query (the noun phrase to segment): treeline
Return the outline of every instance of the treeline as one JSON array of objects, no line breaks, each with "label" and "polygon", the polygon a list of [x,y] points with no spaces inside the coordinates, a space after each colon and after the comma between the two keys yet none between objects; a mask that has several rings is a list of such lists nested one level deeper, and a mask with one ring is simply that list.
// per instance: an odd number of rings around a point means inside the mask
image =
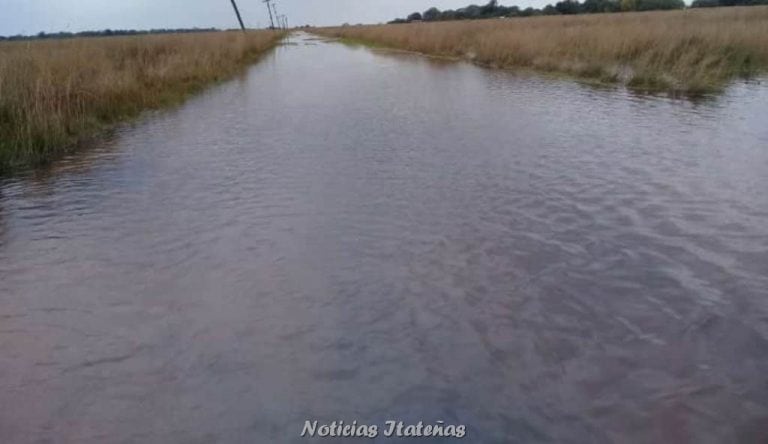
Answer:
[{"label": "treeline", "polygon": [[768,0],[694,0],[691,6],[694,7],[713,7],[736,6],[749,6],[764,5],[768,5]]},{"label": "treeline", "polygon": [[[483,6],[473,5],[458,9],[442,11],[434,7],[422,13],[414,12],[406,18],[398,18],[388,23],[405,23],[419,21],[471,20],[492,18],[521,17],[540,15],[559,15],[639,11],[665,10],[684,9],[686,6],[683,0],[585,0],[581,2],[577,0],[562,0],[554,4],[550,4],[540,9],[530,7],[523,9],[517,6],[501,6],[497,0],[492,0]],[[691,7],[707,7],[753,5],[768,5],[768,0],[695,0]]]},{"label": "treeline", "polygon": [[20,35],[5,37],[0,35],[0,41],[4,40],[9,41],[47,39],[60,39],[86,37],[132,36],[135,35],[160,34],[186,33],[215,32],[220,30],[216,28],[184,28],[182,29],[163,29],[141,30],[113,30],[109,29],[97,31],[86,31],[74,33],[68,32],[63,32],[51,33],[41,32],[35,35],[28,36],[26,35]]}]

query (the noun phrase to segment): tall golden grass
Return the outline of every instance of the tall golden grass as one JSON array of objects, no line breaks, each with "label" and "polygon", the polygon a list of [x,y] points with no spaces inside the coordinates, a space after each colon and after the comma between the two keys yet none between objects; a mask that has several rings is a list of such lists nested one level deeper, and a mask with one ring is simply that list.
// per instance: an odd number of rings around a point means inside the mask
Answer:
[{"label": "tall golden grass", "polygon": [[349,26],[338,28],[320,28],[312,31],[322,35],[436,55],[467,58],[483,64],[501,67],[524,67],[571,74],[605,81],[622,82],[641,89],[666,90],[695,93],[719,89],[731,78],[759,73],[768,67],[768,7],[733,7],[677,11],[541,17],[369,26]]},{"label": "tall golden grass", "polygon": [[280,32],[253,31],[246,34],[231,32],[72,39],[68,40],[13,42],[0,43],[0,171],[47,160],[84,137],[126,118],[134,117],[143,110],[173,104],[206,85],[232,75],[270,48],[283,36]]}]

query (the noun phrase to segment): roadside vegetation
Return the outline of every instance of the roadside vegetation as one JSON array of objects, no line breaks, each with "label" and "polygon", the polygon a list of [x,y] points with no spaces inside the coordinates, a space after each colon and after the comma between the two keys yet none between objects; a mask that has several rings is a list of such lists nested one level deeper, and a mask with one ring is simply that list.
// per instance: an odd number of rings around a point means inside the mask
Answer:
[{"label": "roadside vegetation", "polygon": [[277,43],[283,33],[270,31],[251,31],[247,33],[224,32],[43,40],[12,42],[0,42],[0,172],[45,161],[70,148],[79,141],[124,120],[137,116],[141,111],[174,104],[209,84],[232,76]]},{"label": "roadside vegetation", "polygon": [[178,29],[157,29],[145,30],[123,29],[111,30],[113,29],[83,31],[74,33],[65,31],[52,33],[40,32],[34,35],[26,35],[0,36],[0,41],[20,41],[24,40],[57,39],[91,37],[135,36],[142,35],[167,34],[198,33],[211,32],[221,32],[216,28],[182,28]]},{"label": "roadside vegetation", "polygon": [[312,29],[315,33],[362,43],[413,51],[434,55],[468,59],[484,65],[512,68],[517,67],[563,73],[606,82],[620,82],[637,89],[694,94],[718,90],[731,79],[756,75],[768,69],[768,6],[722,8],[702,8],[677,11],[665,11],[557,16],[379,25]]}]

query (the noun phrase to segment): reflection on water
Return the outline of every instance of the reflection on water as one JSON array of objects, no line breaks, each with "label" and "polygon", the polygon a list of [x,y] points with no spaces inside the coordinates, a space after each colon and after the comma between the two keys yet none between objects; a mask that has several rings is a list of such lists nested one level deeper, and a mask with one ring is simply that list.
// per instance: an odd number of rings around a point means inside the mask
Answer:
[{"label": "reflection on water", "polygon": [[283,45],[240,79],[215,87],[179,108],[154,115],[120,131],[110,142],[62,160],[43,176],[8,178],[0,189],[0,441],[9,443],[194,442],[297,442],[305,419],[369,422],[439,420],[468,425],[468,442],[763,442],[768,434],[768,161],[768,88],[742,83],[714,99],[696,102],[635,95],[620,89],[596,89],[561,80],[431,61],[410,55],[391,55],[315,40],[313,45]]}]

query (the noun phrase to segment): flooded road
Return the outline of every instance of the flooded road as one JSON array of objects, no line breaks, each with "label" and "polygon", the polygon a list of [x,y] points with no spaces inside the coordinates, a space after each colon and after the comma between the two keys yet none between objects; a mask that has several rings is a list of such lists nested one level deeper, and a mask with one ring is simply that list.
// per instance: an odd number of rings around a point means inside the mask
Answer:
[{"label": "flooded road", "polygon": [[290,443],[339,441],[299,438],[306,419],[383,425],[386,420],[467,425],[466,443],[667,443],[767,442],[768,431],[768,86],[741,84],[717,97],[696,102],[634,95],[621,89],[597,89],[572,82],[351,47],[297,36],[240,77],[206,91],[178,108],[153,114],[47,169],[4,180],[0,186],[0,443]]}]

